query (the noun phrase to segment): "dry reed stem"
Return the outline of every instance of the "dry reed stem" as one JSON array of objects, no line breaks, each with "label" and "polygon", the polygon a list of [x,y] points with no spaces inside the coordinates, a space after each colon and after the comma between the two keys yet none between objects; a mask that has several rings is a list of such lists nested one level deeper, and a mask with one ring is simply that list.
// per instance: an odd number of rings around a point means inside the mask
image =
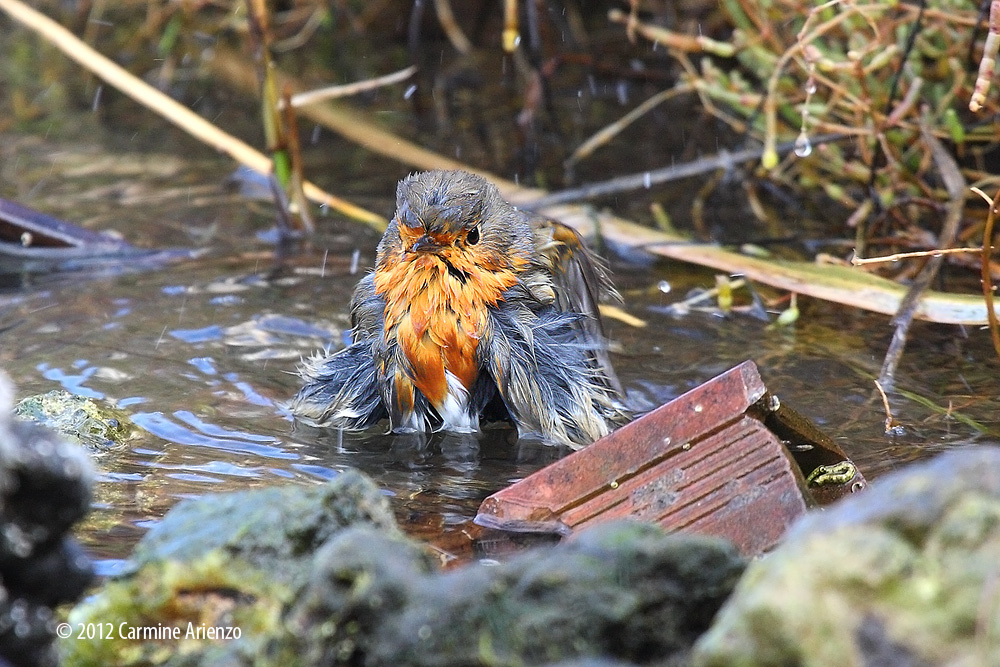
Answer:
[{"label": "dry reed stem", "polygon": [[966,248],[950,248],[898,253],[883,256],[879,256],[868,258],[859,258],[855,256],[850,260],[851,265],[856,266],[885,263],[892,263],[907,259],[937,257],[953,254],[982,254],[983,248]]},{"label": "dry reed stem", "polygon": [[681,94],[688,94],[694,90],[692,85],[681,83],[674,87],[656,94],[646,100],[624,116],[598,131],[578,146],[564,163],[567,168],[571,167],[590,155],[598,148],[605,145],[630,125],[654,108],[660,104]]},{"label": "dry reed stem", "polygon": [[404,81],[413,75],[417,70],[417,66],[411,66],[396,72],[367,80],[326,87],[292,95],[290,101],[291,107],[301,107],[331,99],[354,95],[371,90]]},{"label": "dry reed stem", "polygon": [[469,54],[472,50],[472,45],[458,24],[451,7],[450,0],[435,0],[435,10],[440,24],[451,44],[457,51],[463,54]]}]

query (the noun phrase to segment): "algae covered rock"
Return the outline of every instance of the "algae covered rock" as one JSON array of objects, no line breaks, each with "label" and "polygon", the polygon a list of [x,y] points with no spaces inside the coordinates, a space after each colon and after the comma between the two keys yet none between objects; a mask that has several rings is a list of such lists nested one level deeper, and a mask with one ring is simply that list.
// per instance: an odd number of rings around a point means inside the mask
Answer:
[{"label": "algae covered rock", "polygon": [[78,598],[93,578],[91,563],[68,533],[73,524],[83,517],[89,509],[94,473],[87,454],[78,447],[67,443],[50,431],[34,424],[11,417],[13,390],[6,376],[0,374],[0,664],[41,666],[57,664],[53,643],[56,622],[52,613],[55,606]]},{"label": "algae covered rock", "polygon": [[81,445],[92,453],[103,453],[125,443],[133,433],[134,427],[124,411],[89,398],[72,394],[64,390],[54,390],[47,393],[24,398],[15,406],[15,414],[52,429],[71,442]]},{"label": "algae covered rock", "polygon": [[731,600],[725,605],[713,627],[696,645],[694,664],[700,667],[794,665],[812,666],[915,665],[1000,665],[1000,447],[982,447],[949,452],[882,478],[865,493],[850,498],[795,525],[778,549],[749,567]]},{"label": "algae covered rock", "polygon": [[130,560],[131,568],[123,575],[107,582],[96,595],[70,612],[69,623],[74,628],[101,624],[110,630],[101,637],[70,637],[59,644],[64,664],[102,665],[216,664],[219,659],[238,660],[241,654],[256,655],[258,645],[282,631],[280,617],[295,591],[309,576],[315,551],[334,534],[359,521],[387,534],[399,534],[385,497],[371,481],[356,471],[348,471],[320,487],[293,485],[206,496],[181,502],[141,541]]},{"label": "algae covered rock", "polygon": [[[448,666],[475,665],[543,665],[576,659],[579,664],[611,664],[619,659],[646,665],[681,658],[707,626],[743,571],[744,562],[730,543],[712,538],[665,534],[656,526],[623,521],[590,529],[571,542],[522,554],[495,566],[469,566],[448,572],[429,574],[409,555],[402,554],[391,539],[359,526],[334,538],[317,555],[312,577],[292,608],[286,624],[292,631],[284,640],[287,656],[298,650],[308,664]],[[363,545],[378,545],[366,552]]]},{"label": "algae covered rock", "polygon": [[350,470],[322,487],[290,486],[203,497],[179,504],[137,547],[131,571],[111,581],[69,615],[72,627],[101,623],[112,632],[103,638],[64,640],[60,646],[65,665],[230,665],[285,666],[550,665],[617,667],[630,664],[678,664],[739,579],[745,563],[731,544],[714,538],[666,535],[657,527],[632,523],[601,526],[555,547],[528,552],[494,566],[477,564],[442,573],[427,547],[403,536],[395,525],[384,495],[362,474]]}]

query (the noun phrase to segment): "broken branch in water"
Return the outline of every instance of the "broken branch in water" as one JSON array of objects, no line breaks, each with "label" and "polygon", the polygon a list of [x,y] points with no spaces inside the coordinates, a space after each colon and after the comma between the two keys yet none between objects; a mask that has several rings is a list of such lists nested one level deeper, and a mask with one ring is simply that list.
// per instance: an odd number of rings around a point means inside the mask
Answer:
[{"label": "broken branch in water", "polygon": [[[913,281],[892,320],[895,330],[879,376],[881,385],[891,390],[894,383],[894,375],[906,344],[908,330],[924,292],[936,276],[943,261],[942,255],[932,257]],[[966,181],[953,157],[931,132],[930,127],[921,119],[922,138],[929,147],[949,197],[946,215],[938,241],[938,248],[946,249],[952,246],[956,238],[964,209]],[[986,309],[992,312],[992,304]]]},{"label": "broken branch in water", "polygon": [[895,435],[899,433],[902,427],[893,417],[887,395],[879,381],[875,379],[874,383],[881,397],[886,417],[884,424],[884,431],[885,435]]}]

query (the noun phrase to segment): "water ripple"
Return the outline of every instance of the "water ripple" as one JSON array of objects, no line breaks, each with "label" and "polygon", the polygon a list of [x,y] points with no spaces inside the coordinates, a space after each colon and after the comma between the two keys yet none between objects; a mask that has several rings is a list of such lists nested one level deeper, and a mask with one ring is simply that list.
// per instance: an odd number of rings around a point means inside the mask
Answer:
[{"label": "water ripple", "polygon": [[250,454],[275,459],[297,459],[301,457],[276,446],[281,442],[277,438],[225,429],[205,422],[189,411],[179,410],[168,416],[160,412],[140,412],[132,415],[133,422],[150,433],[170,442],[182,445],[208,447],[224,451]]}]

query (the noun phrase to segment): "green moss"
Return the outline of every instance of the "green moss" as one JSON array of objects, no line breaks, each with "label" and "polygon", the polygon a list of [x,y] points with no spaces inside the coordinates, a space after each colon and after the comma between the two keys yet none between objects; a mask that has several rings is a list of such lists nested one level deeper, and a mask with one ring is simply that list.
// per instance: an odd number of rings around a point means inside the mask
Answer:
[{"label": "green moss", "polygon": [[[251,644],[278,631],[282,606],[287,603],[291,593],[287,586],[254,567],[217,550],[205,554],[202,558],[189,562],[168,561],[147,564],[129,577],[107,583],[99,594],[73,609],[68,618],[74,634],[58,643],[63,665],[158,665],[171,663],[174,657],[203,653],[214,645],[236,642]],[[239,628],[239,638],[206,639],[204,628]],[[146,629],[157,629],[157,638],[142,638]],[[99,629],[94,637],[78,636],[88,628]]]},{"label": "green moss", "polygon": [[125,412],[102,402],[69,393],[63,390],[54,390],[44,394],[26,397],[15,406],[15,414],[55,430],[65,438],[86,448],[93,453],[105,452],[126,443],[136,430]]}]

